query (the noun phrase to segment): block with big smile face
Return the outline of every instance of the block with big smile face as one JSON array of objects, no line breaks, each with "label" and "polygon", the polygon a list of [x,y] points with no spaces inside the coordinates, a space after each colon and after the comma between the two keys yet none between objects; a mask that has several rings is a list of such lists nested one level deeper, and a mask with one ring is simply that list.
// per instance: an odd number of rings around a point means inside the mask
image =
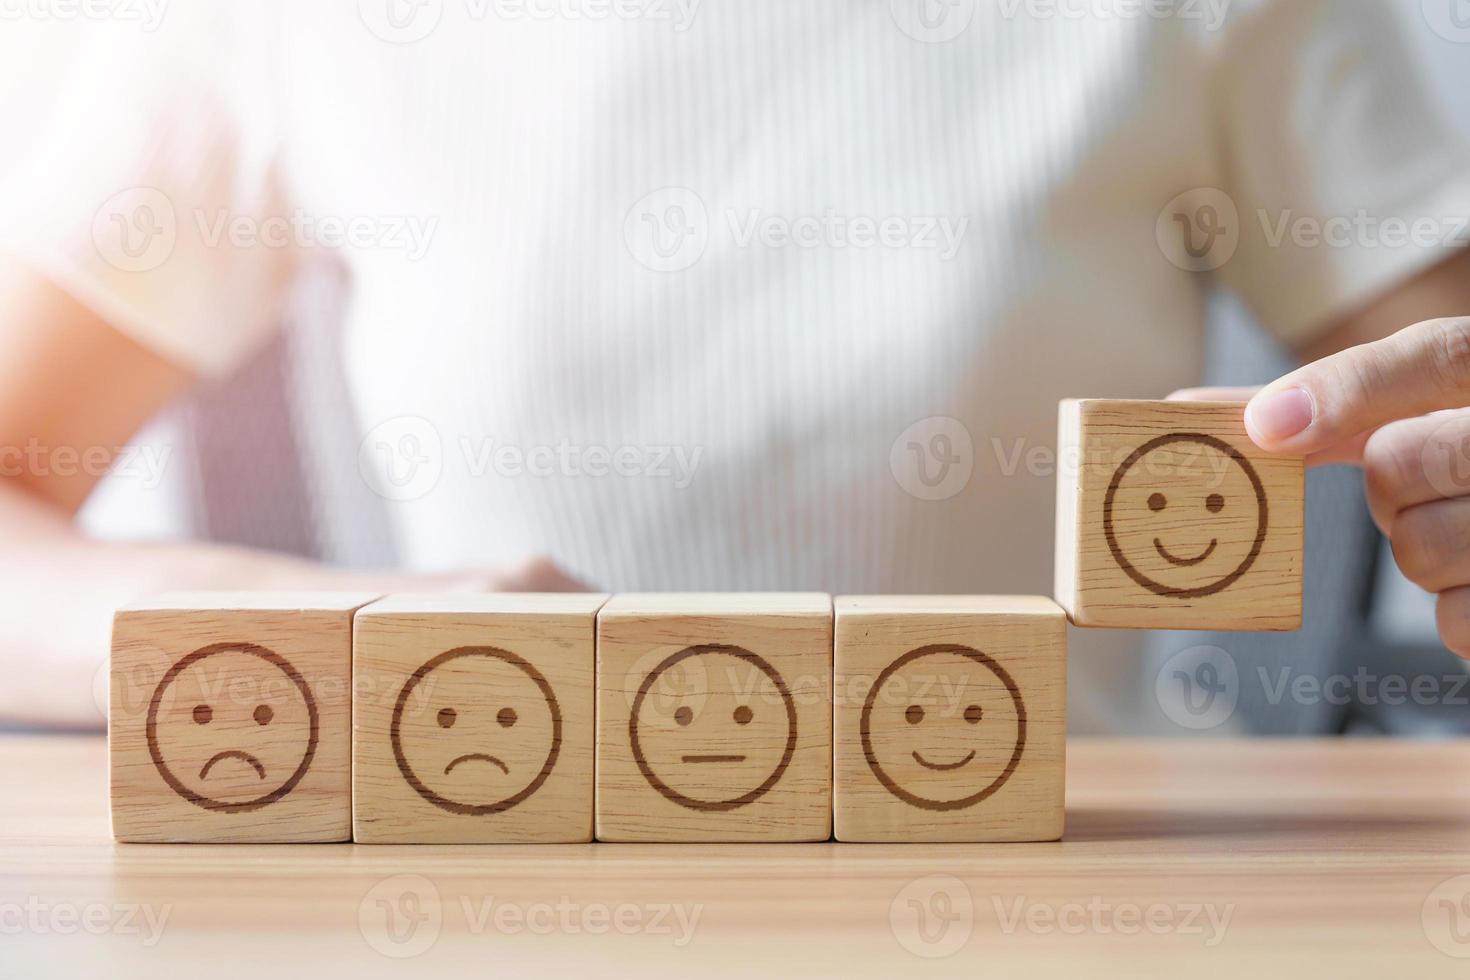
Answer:
[{"label": "block with big smile face", "polygon": [[372,595],[308,593],[189,593],[161,596],[120,609],[114,620],[109,712],[113,832],[119,840],[196,842],[339,841],[350,837],[349,747],[352,613]]},{"label": "block with big smile face", "polygon": [[1056,596],[1079,626],[1255,630],[1295,629],[1300,625],[1303,533],[1304,469],[1301,457],[1270,456],[1257,449],[1244,432],[1243,404],[1083,400],[1062,403],[1059,448]]},{"label": "block with big smile face", "polygon": [[588,594],[501,594],[460,596],[394,595],[362,609],[356,617],[354,652],[355,684],[353,798],[354,839],[363,843],[584,842],[591,839],[595,614],[607,597]]},{"label": "block with big smile face", "polygon": [[1065,619],[1058,605],[1040,597],[840,597],[835,601],[834,778],[835,834],[846,841],[1027,841],[1056,839],[1062,833],[1065,736]]},{"label": "block with big smile face", "polygon": [[635,595],[614,597],[599,614],[599,709],[597,837],[605,840],[824,840],[830,831],[830,599],[823,595],[753,595]]}]

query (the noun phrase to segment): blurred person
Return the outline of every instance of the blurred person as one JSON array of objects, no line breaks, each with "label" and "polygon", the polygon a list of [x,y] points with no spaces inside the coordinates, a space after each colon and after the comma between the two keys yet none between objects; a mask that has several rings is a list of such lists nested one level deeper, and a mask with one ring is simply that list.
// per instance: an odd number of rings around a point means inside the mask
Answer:
[{"label": "blurred person", "polygon": [[[1470,654],[1470,503],[1421,478],[1423,441],[1470,397],[1470,264],[1455,234],[1415,236],[1387,247],[1369,231],[1315,240],[1293,222],[1364,214],[1409,222],[1470,216],[1470,159],[1429,104],[1391,9],[1376,0],[1266,0],[1067,15],[1037,4],[730,0],[628,6],[366,1],[355,4],[176,4],[148,30],[98,24],[46,126],[7,126],[12,172],[0,211],[0,446],[16,450],[0,481],[0,529],[9,559],[0,575],[0,718],[95,724],[91,693],[113,607],[138,594],[174,588],[745,590],[1051,593],[1055,410],[1060,397],[1159,397],[1199,379],[1209,288],[1226,285],[1308,366],[1254,396],[1248,430],[1264,448],[1364,464],[1374,516],[1408,576],[1440,595],[1440,636]],[[329,260],[350,284],[340,352],[359,434],[385,432],[378,480],[411,479],[416,435],[440,440],[443,467],[432,487],[388,501],[400,567],[363,571],[204,542],[115,543],[86,536],[74,521],[99,472],[45,464],[61,452],[111,451],[197,382],[226,375],[267,342],[303,269]],[[1125,724],[1110,695],[1133,652],[1130,635],[1093,631],[1072,635],[1074,720],[1093,729]],[[520,454],[519,469],[493,461],[506,446]]]}]

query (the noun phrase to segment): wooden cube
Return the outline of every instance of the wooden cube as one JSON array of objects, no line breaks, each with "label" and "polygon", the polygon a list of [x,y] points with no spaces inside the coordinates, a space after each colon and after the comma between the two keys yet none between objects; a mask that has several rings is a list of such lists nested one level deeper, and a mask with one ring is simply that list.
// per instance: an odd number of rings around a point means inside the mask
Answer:
[{"label": "wooden cube", "polygon": [[595,617],[606,595],[568,594],[401,595],[386,598],[357,612],[354,643],[353,826],[355,841],[370,843],[588,842],[592,837],[594,716]]},{"label": "wooden cube", "polygon": [[1255,447],[1244,430],[1243,404],[1151,401],[1071,400],[1060,405],[1056,565],[1056,597],[1077,626],[1260,631],[1297,629],[1301,623],[1305,481],[1302,457],[1269,455]]},{"label": "wooden cube", "polygon": [[815,594],[668,594],[614,596],[598,615],[598,713],[596,837],[608,841],[810,841],[831,837],[831,722],[832,616],[830,596]]},{"label": "wooden cube", "polygon": [[109,736],[112,827],[117,840],[159,842],[330,842],[350,839],[351,622],[354,610],[374,599],[371,595],[332,593],[178,593],[120,608],[114,619],[110,676]]},{"label": "wooden cube", "polygon": [[1057,840],[1063,834],[1066,730],[1066,621],[1062,609],[1049,599],[1036,597],[902,596],[894,597],[840,597],[835,601],[834,787],[835,837],[846,842],[1009,842]]}]

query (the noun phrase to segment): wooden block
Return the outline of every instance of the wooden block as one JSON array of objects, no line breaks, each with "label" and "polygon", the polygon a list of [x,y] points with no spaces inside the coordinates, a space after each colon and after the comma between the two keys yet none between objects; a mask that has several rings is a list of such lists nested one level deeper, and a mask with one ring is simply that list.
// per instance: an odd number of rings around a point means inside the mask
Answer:
[{"label": "wooden block", "polygon": [[1035,597],[905,596],[897,597],[839,597],[835,603],[834,789],[835,837],[846,842],[1008,842],[1057,840],[1063,833],[1066,723],[1066,620],[1062,609],[1049,599]]},{"label": "wooden block", "polygon": [[117,840],[160,842],[342,842],[350,838],[351,621],[354,610],[375,598],[370,595],[335,593],[221,593],[168,594],[119,609],[114,620],[110,677],[109,736],[112,827]]},{"label": "wooden block", "polygon": [[608,841],[809,841],[831,837],[831,696],[832,616],[830,596],[816,594],[667,594],[614,596],[598,615],[598,716],[596,837]]},{"label": "wooden block", "polygon": [[1056,573],[1056,598],[1078,626],[1259,631],[1298,629],[1301,623],[1304,520],[1304,465],[1301,456],[1269,456],[1254,446],[1244,429],[1242,404],[1072,399],[1060,405]]},{"label": "wooden block", "polygon": [[562,594],[407,595],[388,597],[357,612],[354,634],[353,839],[367,843],[413,843],[584,842],[592,840],[595,640],[596,614],[606,595]]}]

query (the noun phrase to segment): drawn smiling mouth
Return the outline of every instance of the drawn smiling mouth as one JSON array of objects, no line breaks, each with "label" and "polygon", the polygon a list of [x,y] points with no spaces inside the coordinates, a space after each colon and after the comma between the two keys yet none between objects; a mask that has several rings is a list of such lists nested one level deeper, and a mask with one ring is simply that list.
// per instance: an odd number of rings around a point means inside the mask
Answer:
[{"label": "drawn smiling mouth", "polygon": [[702,754],[700,755],[682,755],[682,761],[686,763],[718,763],[741,762],[746,760],[746,755],[714,754]]},{"label": "drawn smiling mouth", "polygon": [[1212,539],[1206,549],[1199,556],[1192,558],[1178,558],[1166,549],[1159,538],[1155,538],[1153,543],[1156,550],[1165,560],[1177,566],[1187,567],[1197,565],[1203,562],[1211,556],[1217,547],[1218,539]]},{"label": "drawn smiling mouth", "polygon": [[505,775],[509,773],[508,767],[503,761],[496,757],[485,753],[467,753],[452,760],[444,769],[444,774],[449,774],[454,768],[462,763],[477,760],[490,763],[500,768]]},{"label": "drawn smiling mouth", "polygon": [[968,754],[958,761],[951,763],[933,763],[923,758],[917,750],[912,751],[913,758],[921,765],[929,769],[943,772],[956,770],[969,763],[977,755],[973,749]]},{"label": "drawn smiling mouth", "polygon": [[264,779],[266,774],[263,766],[257,758],[246,752],[238,750],[227,750],[217,753],[208,760],[200,770],[199,778],[204,779],[216,763],[228,758],[234,758],[245,762],[254,768],[257,773],[259,779]]}]

